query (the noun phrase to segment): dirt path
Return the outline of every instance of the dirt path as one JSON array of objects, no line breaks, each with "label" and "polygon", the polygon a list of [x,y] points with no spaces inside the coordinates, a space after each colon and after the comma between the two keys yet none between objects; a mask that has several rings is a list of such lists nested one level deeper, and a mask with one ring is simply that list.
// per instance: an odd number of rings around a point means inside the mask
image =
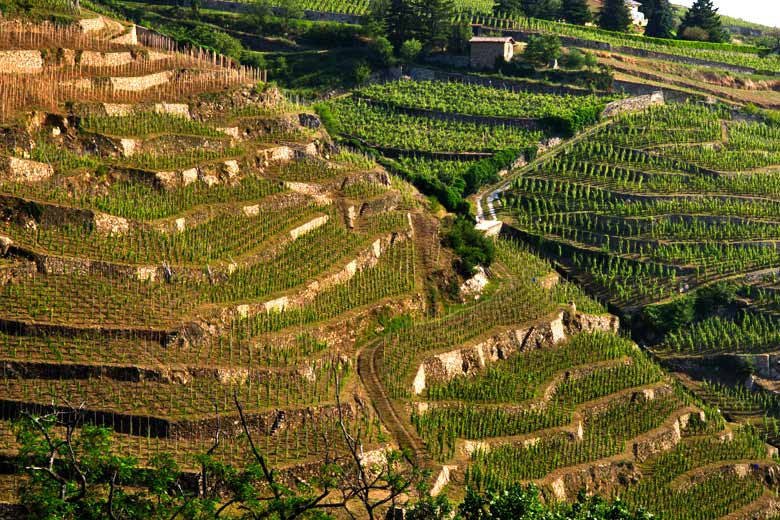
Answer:
[{"label": "dirt path", "polygon": [[419,468],[435,470],[438,466],[427,453],[424,443],[414,431],[412,426],[404,421],[402,413],[397,410],[394,403],[387,393],[381,381],[382,350],[380,341],[374,341],[359,352],[357,366],[359,376],[365,388],[382,423],[396,441],[401,449],[408,451],[407,459]]}]

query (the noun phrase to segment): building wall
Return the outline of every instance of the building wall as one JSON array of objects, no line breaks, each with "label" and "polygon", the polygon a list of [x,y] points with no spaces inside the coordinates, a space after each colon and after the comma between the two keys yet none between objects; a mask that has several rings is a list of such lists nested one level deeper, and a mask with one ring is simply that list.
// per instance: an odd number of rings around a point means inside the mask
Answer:
[{"label": "building wall", "polygon": [[506,61],[510,61],[513,57],[513,47],[510,41],[505,43],[471,43],[471,56],[470,63],[472,68],[484,69],[488,68],[492,69],[495,65],[496,59],[502,56]]}]

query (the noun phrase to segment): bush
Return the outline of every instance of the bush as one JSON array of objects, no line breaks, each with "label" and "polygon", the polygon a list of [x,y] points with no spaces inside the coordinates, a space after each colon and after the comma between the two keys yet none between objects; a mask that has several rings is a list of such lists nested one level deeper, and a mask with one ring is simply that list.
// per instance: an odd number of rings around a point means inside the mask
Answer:
[{"label": "bush", "polygon": [[455,221],[452,227],[444,238],[444,244],[452,249],[459,257],[455,262],[454,266],[459,273],[465,277],[469,277],[473,275],[476,266],[480,265],[486,267],[490,266],[495,257],[495,247],[493,241],[476,229],[470,219],[460,216]]},{"label": "bush", "polygon": [[468,169],[463,176],[465,184],[463,195],[466,196],[476,193],[480,187],[499,181],[498,173],[502,170],[510,167],[518,157],[523,156],[529,161],[536,157],[537,145],[532,145],[524,150],[513,148],[502,150],[491,157],[474,162]]},{"label": "bush", "polygon": [[322,123],[330,134],[334,136],[340,134],[343,130],[337,117],[333,113],[330,106],[326,103],[316,103],[314,108]]},{"label": "bush", "polygon": [[370,43],[370,50],[371,58],[374,65],[381,68],[385,68],[391,66],[394,62],[393,52],[394,52],[391,42],[385,36],[380,36]]},{"label": "bush", "polygon": [[403,62],[407,64],[414,63],[422,52],[422,43],[415,39],[411,39],[404,42],[403,43],[400,50],[400,56]]},{"label": "bush", "polygon": [[561,55],[561,41],[559,37],[552,35],[534,35],[529,38],[528,44],[523,54],[523,58],[526,62],[537,65],[547,65],[551,62],[558,59]]},{"label": "bush", "polygon": [[592,54],[581,51],[578,49],[572,49],[567,53],[562,55],[559,61],[560,66],[566,69],[581,69],[585,67],[594,67],[597,63],[596,59]]},{"label": "bush", "polygon": [[649,306],[644,309],[644,315],[650,325],[662,334],[692,324],[695,318],[695,298],[691,296],[684,296],[666,304]]},{"label": "bush", "polygon": [[689,27],[684,29],[680,36],[683,39],[691,41],[695,41],[706,42],[710,40],[710,36],[708,32],[704,29],[699,27]]},{"label": "bush", "polygon": [[366,62],[360,61],[355,64],[353,72],[353,78],[356,84],[359,85],[365,84],[369,79],[371,75],[372,71],[370,66]]}]

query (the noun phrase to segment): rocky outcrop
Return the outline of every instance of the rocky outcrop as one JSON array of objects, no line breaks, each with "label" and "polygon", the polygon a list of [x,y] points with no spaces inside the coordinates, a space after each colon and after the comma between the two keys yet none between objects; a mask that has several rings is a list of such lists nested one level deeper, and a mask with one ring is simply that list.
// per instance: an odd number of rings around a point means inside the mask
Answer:
[{"label": "rocky outcrop", "polygon": [[604,494],[609,494],[609,490],[619,487],[625,487],[629,485],[638,483],[641,477],[641,471],[631,462],[608,462],[576,467],[556,474],[549,482],[549,487],[556,501],[572,501],[582,489],[589,494],[599,493]]},{"label": "rocky outcrop", "polygon": [[463,283],[460,288],[461,297],[465,299],[471,299],[478,300],[481,296],[482,292],[489,283],[489,279],[484,268],[478,266],[474,275]]},{"label": "rocky outcrop", "polygon": [[430,383],[448,381],[458,376],[474,374],[488,364],[507,359],[517,353],[543,348],[552,348],[572,335],[582,332],[604,331],[616,333],[619,328],[619,320],[612,315],[595,316],[574,312],[560,311],[551,319],[518,329],[511,329],[494,335],[473,346],[439,354],[425,360],[419,367],[412,386],[414,394],[420,395]]},{"label": "rocky outcrop", "polygon": [[689,425],[691,418],[695,416],[698,421],[702,422],[706,422],[706,414],[702,411],[692,409],[688,409],[669,419],[664,425],[645,435],[640,439],[634,442],[632,449],[633,455],[638,462],[643,462],[656,454],[665,452],[674,448],[682,440],[682,434]]}]

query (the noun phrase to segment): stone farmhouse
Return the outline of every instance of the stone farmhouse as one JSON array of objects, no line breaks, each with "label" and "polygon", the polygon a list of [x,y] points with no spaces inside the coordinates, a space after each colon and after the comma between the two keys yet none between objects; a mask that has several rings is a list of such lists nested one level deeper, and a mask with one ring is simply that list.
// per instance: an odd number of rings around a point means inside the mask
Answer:
[{"label": "stone farmhouse", "polygon": [[515,40],[510,37],[475,37],[470,40],[470,67],[477,69],[490,69],[494,68],[497,58],[502,57],[507,62],[512,60],[514,56],[514,50]]}]

